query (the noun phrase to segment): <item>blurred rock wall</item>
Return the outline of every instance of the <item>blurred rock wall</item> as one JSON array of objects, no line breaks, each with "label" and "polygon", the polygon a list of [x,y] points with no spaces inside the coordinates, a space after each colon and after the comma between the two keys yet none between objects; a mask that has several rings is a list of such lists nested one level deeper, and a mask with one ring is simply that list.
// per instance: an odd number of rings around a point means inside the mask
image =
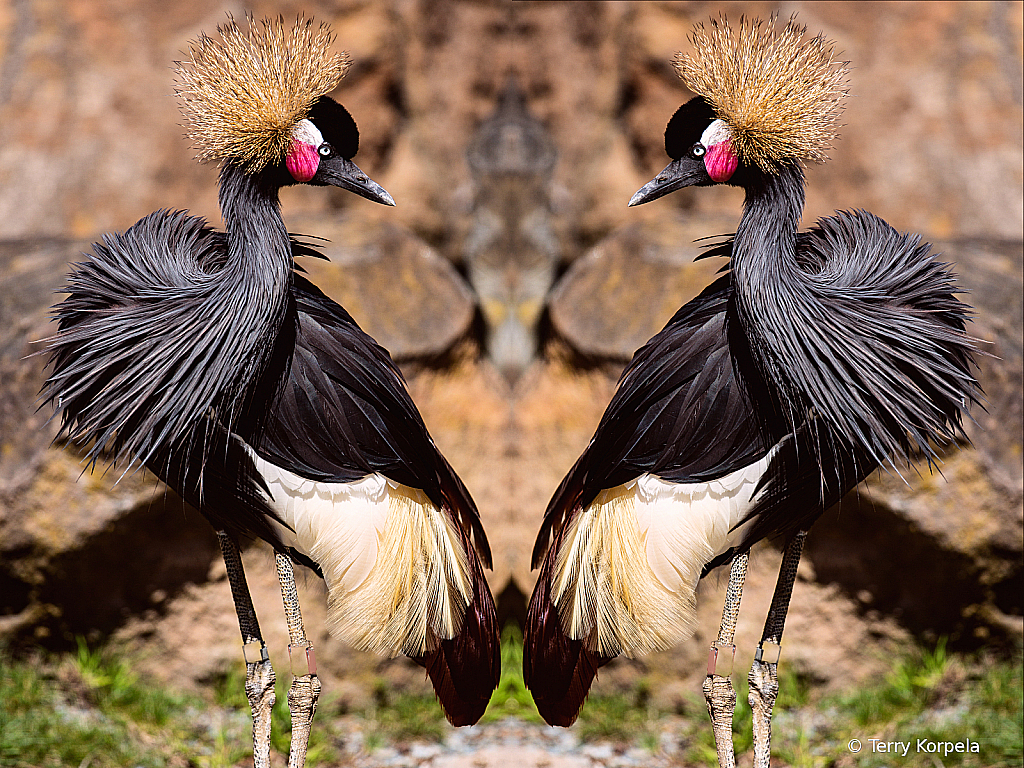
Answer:
[{"label": "blurred rock wall", "polygon": [[[359,162],[395,194],[400,206],[387,220],[407,226],[433,244],[444,244],[460,227],[456,192],[470,181],[464,154],[472,133],[492,110],[508,71],[519,72],[533,113],[550,129],[560,154],[556,177],[564,192],[563,218],[578,250],[630,219],[621,201],[665,163],[661,143],[664,123],[687,94],[669,63],[694,22],[716,13],[797,16],[812,30],[824,30],[853,64],[845,126],[830,163],[809,173],[808,219],[845,207],[866,207],[898,226],[944,239],[972,236],[1019,239],[1021,231],[1021,4],[1004,2],[849,3],[497,2],[357,2],[157,3],[144,0],[6,0],[0,12],[0,237],[88,237],[125,226],[159,206],[179,205],[216,220],[214,169],[191,162],[172,95],[172,66],[190,39],[232,14],[307,14],[331,22],[355,66],[337,93],[355,115],[363,133]],[[289,214],[370,205],[343,195],[301,191],[286,205]],[[725,190],[676,195],[680,208],[735,213],[736,194]]]},{"label": "blurred rock wall", "polygon": [[[115,473],[79,476],[78,456],[47,447],[53,431],[32,400],[44,376],[33,342],[47,335],[46,309],[68,263],[105,231],[123,229],[157,207],[185,207],[218,223],[214,167],[197,165],[183,136],[174,100],[172,62],[202,30],[211,31],[226,15],[303,13],[330,22],[355,64],[335,94],[361,127],[360,167],[392,193],[399,207],[387,210],[336,190],[288,189],[281,197],[292,230],[330,238],[331,264],[308,265],[312,276],[403,361],[429,428],[477,499],[497,556],[491,583],[505,616],[519,616],[532,585],[528,556],[546,501],[591,434],[628,355],[710,280],[717,265],[693,263],[695,238],[732,231],[743,197],[736,189],[686,190],[639,210],[626,209],[628,197],[667,163],[661,140],[667,119],[689,95],[669,64],[694,22],[716,14],[789,15],[835,39],[852,66],[844,127],[828,164],[808,169],[807,223],[838,208],[864,208],[940,243],[980,310],[975,333],[990,343],[981,374],[991,404],[971,433],[978,449],[950,457],[945,479],[881,480],[862,496],[869,508],[824,519],[808,544],[804,607],[794,598],[795,623],[818,612],[865,621],[839,638],[826,634],[803,656],[826,678],[835,659],[823,647],[856,649],[863,639],[907,631],[953,633],[980,640],[1021,634],[1021,244],[1024,210],[1022,167],[1022,6],[1021,2],[841,3],[313,1],[156,3],[145,0],[0,0],[0,633],[40,639],[123,630],[159,656],[165,674],[175,666],[198,678],[236,654],[227,590],[209,526],[139,474],[114,485]],[[480,356],[483,336],[462,260],[480,193],[466,157],[472,138],[494,109],[509,73],[517,75],[529,112],[545,129],[558,157],[543,190],[546,234],[557,241],[559,279],[542,323],[543,358],[512,389]],[[228,644],[201,658],[172,638],[205,620]],[[913,544],[913,578],[892,553]],[[104,569],[138,554],[151,569]],[[324,666],[342,679],[347,673],[340,649]],[[277,611],[272,578],[253,587]],[[270,573],[267,556],[250,554],[256,569]],[[941,595],[955,595],[946,614],[934,608]],[[709,597],[708,622],[715,622],[717,597]],[[891,619],[903,629],[877,629]]]}]

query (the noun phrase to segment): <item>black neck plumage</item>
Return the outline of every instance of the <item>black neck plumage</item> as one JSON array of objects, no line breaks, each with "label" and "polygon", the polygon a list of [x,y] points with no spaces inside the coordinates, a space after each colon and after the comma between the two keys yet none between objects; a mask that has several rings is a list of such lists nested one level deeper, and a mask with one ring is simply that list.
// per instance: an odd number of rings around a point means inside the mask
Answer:
[{"label": "black neck plumage", "polygon": [[[281,335],[288,337],[291,331],[289,319],[290,289],[293,277],[291,244],[280,210],[278,195],[279,186],[271,181],[268,174],[249,174],[231,164],[225,164],[221,171],[219,199],[227,237],[227,260],[219,281],[230,316],[224,323],[224,333],[231,337],[229,346],[238,356],[228,363],[235,368],[236,374],[223,405],[229,410],[218,415],[226,427],[247,437],[259,430],[262,417],[249,406],[263,384],[268,396],[273,387],[263,381],[274,358],[280,357]],[[273,373],[274,379],[284,373]]]},{"label": "black neck plumage", "polygon": [[799,335],[806,331],[800,327],[807,299],[797,263],[797,231],[804,203],[804,177],[798,165],[784,167],[780,174],[756,174],[747,185],[744,213],[738,226],[732,251],[731,269],[734,288],[733,310],[745,343],[733,348],[744,347],[756,371],[750,383],[760,390],[754,398],[771,444],[797,429],[805,420],[807,404],[784,368],[794,360]]},{"label": "black neck plumage", "polygon": [[279,209],[276,185],[266,176],[247,174],[228,164],[221,173],[221,201],[227,233],[211,232],[201,219],[178,212],[158,211],[146,217],[122,234],[109,235],[94,246],[95,255],[72,270],[64,290],[70,295],[54,309],[60,332],[49,343],[52,371],[43,392],[62,415],[63,431],[71,440],[92,445],[87,454],[91,461],[106,453],[130,466],[145,463],[162,475],[161,468],[188,455],[190,466],[202,466],[194,459],[215,450],[213,435],[234,432],[246,437],[259,431],[277,382],[286,374],[295,325],[291,294],[292,266],[290,243]]},{"label": "black neck plumage", "polygon": [[963,437],[961,416],[976,397],[977,384],[970,370],[973,346],[964,329],[969,309],[955,298],[956,282],[946,266],[935,261],[918,237],[899,234],[879,218],[865,212],[841,213],[820,221],[809,232],[797,234],[804,201],[804,178],[800,166],[790,163],[774,174],[759,174],[748,183],[744,213],[737,230],[732,255],[734,313],[771,412],[763,414],[776,440],[793,433],[820,459],[843,454],[862,466],[910,460],[917,450],[936,458],[933,447]]}]

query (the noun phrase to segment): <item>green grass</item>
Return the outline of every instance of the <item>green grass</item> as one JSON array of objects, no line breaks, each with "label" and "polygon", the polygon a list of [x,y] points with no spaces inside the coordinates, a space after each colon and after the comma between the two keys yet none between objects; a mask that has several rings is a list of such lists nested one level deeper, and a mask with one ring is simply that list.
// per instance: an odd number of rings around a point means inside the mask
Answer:
[{"label": "green grass", "polygon": [[[40,653],[14,658],[0,647],[0,768],[132,768],[227,768],[251,761],[251,725],[241,662],[215,682],[206,697],[175,692],[142,683],[123,659],[80,643],[76,653],[46,656]],[[895,662],[888,676],[839,695],[823,695],[814,681],[802,677],[784,663],[780,669],[780,692],[773,723],[773,754],[779,763],[800,768],[827,765],[879,768],[883,766],[1001,768],[1022,765],[1022,657],[1020,649],[1010,659],[948,653],[944,641],[932,648],[913,650]],[[680,714],[657,711],[648,684],[643,678],[627,691],[590,697],[573,732],[583,741],[606,740],[656,749],[661,732],[669,729],[689,763],[715,764],[714,742],[703,701],[697,693]],[[348,714],[362,732],[366,749],[413,740],[441,741],[450,730],[434,697],[395,691],[383,679],[377,682],[370,706]],[[542,722],[521,679],[522,637],[517,627],[506,627],[502,637],[502,677],[482,722],[516,718],[529,722]],[[328,695],[322,698],[310,744],[309,765],[337,763],[341,726],[331,714],[337,711]],[[870,740],[975,741],[981,753],[928,754],[911,750],[906,758],[870,752]],[[735,744],[741,763],[750,763],[751,720],[745,675],[735,675],[738,703],[734,724]],[[279,763],[287,751],[290,726],[284,682],[280,682],[273,714],[273,746]],[[859,738],[866,749],[855,756],[846,748],[851,738]]]},{"label": "green grass", "polygon": [[[814,684],[782,666],[780,670],[780,692],[774,711],[772,731],[772,755],[782,763],[798,768],[826,765],[855,765],[859,768],[880,768],[898,764],[902,768],[933,768],[937,765],[971,768],[1008,768],[1022,765],[1022,711],[1021,652],[1009,661],[948,653],[943,639],[932,649],[916,649],[897,662],[886,678],[840,695],[816,696]],[[714,741],[703,703],[695,698],[687,713],[703,721],[697,729],[688,723],[680,735],[686,743],[685,757],[696,764],[716,764]],[[747,700],[747,684],[744,675],[734,676],[738,697],[734,728],[734,745],[740,762],[749,761],[752,748],[751,712]],[[917,739],[942,743],[968,739],[979,743],[980,753],[938,754],[916,751]],[[913,742],[906,756],[872,752],[870,739]],[[862,742],[862,751],[855,755],[847,747],[854,737]]]},{"label": "green grass", "polygon": [[523,653],[523,637],[521,629],[516,624],[508,623],[503,630],[501,637],[501,675],[499,683],[480,722],[493,722],[512,717],[535,723],[543,722],[534,704],[532,696],[525,686],[522,669]]},{"label": "green grass", "polygon": [[[917,739],[942,743],[970,740],[979,744],[979,753],[951,753],[938,755],[942,765],[995,768],[1021,766],[1024,743],[1022,656],[1019,648],[1012,660],[996,660],[947,654],[944,639],[934,649],[918,651],[901,660],[881,684],[823,701],[842,718],[835,732],[838,743],[831,752],[837,756],[845,753],[850,738],[859,738],[864,745],[871,739],[913,741],[912,746],[900,765],[934,767],[936,754],[916,751]],[[893,763],[892,755],[872,753],[869,746],[858,757],[857,766],[887,766]],[[791,760],[794,765],[812,765],[810,758],[801,761]]]},{"label": "green grass", "polygon": [[613,694],[599,694],[590,697],[581,712],[575,728],[577,736],[583,741],[606,740],[621,743],[634,744],[654,751],[658,743],[658,725],[661,714],[650,703],[650,690],[646,680],[641,679],[630,691]]},{"label": "green grass", "polygon": [[355,713],[364,720],[364,746],[369,752],[391,743],[419,740],[440,742],[443,738],[448,726],[439,704],[432,695],[422,695],[392,691],[384,680],[378,680],[373,691],[373,705]]},{"label": "green grass", "polygon": [[[252,761],[250,708],[244,693],[244,667],[239,663],[213,685],[213,704],[198,696],[174,692],[141,682],[125,661],[117,659],[108,651],[91,649],[79,638],[77,653],[47,657],[40,654],[16,660],[0,649],[0,765],[4,768],[48,768],[55,767],[122,768],[126,766],[146,768],[227,768]],[[276,688],[277,701],[272,712],[272,748],[282,755],[287,755],[290,731],[285,684],[279,682]],[[327,729],[313,728],[308,754],[311,764],[334,762],[337,755]]]},{"label": "green grass", "polygon": [[125,662],[113,659],[99,651],[89,649],[83,638],[79,637],[77,654],[75,659],[78,673],[90,699],[101,712],[125,720],[159,727],[167,725],[173,714],[189,703],[185,697],[169,693],[151,686],[140,685],[137,674],[132,672]]},{"label": "green grass", "polygon": [[[357,713],[366,720],[364,743],[371,750],[392,742],[408,741],[413,739],[441,741],[449,730],[436,698],[430,695],[417,695],[392,691],[382,679],[375,686],[372,706]],[[485,723],[515,718],[534,723],[543,722],[523,681],[522,666],[523,641],[521,629],[513,624],[508,624],[503,630],[501,638],[501,679],[480,722]]]},{"label": "green grass", "polygon": [[[641,679],[629,692],[608,694],[597,694],[588,698],[573,732],[583,741],[606,740],[638,744],[653,749],[657,742],[656,723],[658,714],[650,704],[650,690],[646,680]],[[481,722],[492,722],[512,717],[531,723],[543,723],[531,696],[524,683],[522,671],[523,643],[522,631],[517,625],[509,624],[503,630],[501,640],[502,668],[501,678]]]},{"label": "green grass", "polygon": [[[56,663],[38,656],[16,662],[0,649],[0,766],[19,768],[59,766],[171,766],[171,753],[162,754],[145,746],[155,733],[168,730],[170,715],[187,705],[182,697],[140,685],[125,665],[105,659],[80,644],[78,654]],[[191,735],[186,730],[173,734],[178,742]]]}]

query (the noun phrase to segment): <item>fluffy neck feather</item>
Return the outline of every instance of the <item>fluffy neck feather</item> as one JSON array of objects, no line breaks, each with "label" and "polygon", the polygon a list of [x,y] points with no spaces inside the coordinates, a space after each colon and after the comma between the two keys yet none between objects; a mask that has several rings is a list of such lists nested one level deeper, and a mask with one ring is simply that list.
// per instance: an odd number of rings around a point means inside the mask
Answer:
[{"label": "fluffy neck feather", "polygon": [[746,186],[744,213],[737,229],[732,252],[732,271],[735,288],[735,310],[748,341],[752,358],[766,384],[773,412],[761,415],[772,423],[770,443],[780,439],[779,430],[792,431],[804,420],[801,393],[795,391],[781,364],[788,348],[798,343],[794,319],[809,316],[804,311],[808,301],[796,256],[798,226],[804,203],[804,177],[799,165],[788,165],[778,175],[755,172]]},{"label": "fluffy neck feather", "polygon": [[[107,236],[95,248],[95,257],[72,270],[65,290],[70,294],[54,311],[61,331],[49,344],[53,370],[44,392],[63,414],[63,428],[72,440],[94,443],[88,454],[93,461],[108,449],[121,461],[148,463],[161,477],[175,455],[207,455],[213,448],[212,419],[247,436],[258,430],[261,416],[250,404],[265,400],[287,365],[290,335],[287,320],[291,258],[287,234],[279,209],[276,183],[271,175],[248,176],[228,165],[221,173],[221,200],[227,231],[223,239],[205,228],[203,221],[180,213],[155,212],[122,234]],[[190,472],[198,473],[202,463],[189,459]],[[198,477],[177,485],[198,484]],[[274,360],[275,375],[266,375]]]},{"label": "fluffy neck feather", "polygon": [[[227,262],[220,276],[218,290],[231,312],[230,321],[224,322],[226,365],[235,371],[234,379],[227,388],[226,412],[220,415],[233,428],[241,410],[245,409],[260,389],[261,380],[286,328],[288,293],[292,277],[292,261],[290,241],[281,215],[278,195],[279,185],[272,180],[273,170],[250,175],[231,164],[225,164],[221,171],[219,199],[227,234]],[[239,431],[252,440],[253,424]]]},{"label": "fluffy neck feather", "polygon": [[741,299],[740,308],[754,310],[761,299],[770,300],[770,296],[784,286],[779,281],[797,278],[796,235],[805,200],[803,171],[796,164],[783,167],[778,175],[755,173],[747,185],[744,212],[735,237],[732,268]]},{"label": "fluffy neck feather", "polygon": [[744,214],[738,228],[732,254],[736,313],[752,359],[767,391],[757,401],[773,442],[804,425],[809,435],[805,442],[826,471],[839,457],[868,469],[888,461],[909,462],[915,449],[937,457],[930,443],[945,444],[962,436],[961,419],[968,403],[976,399],[977,383],[970,371],[973,346],[963,330],[969,309],[955,298],[956,281],[945,265],[935,261],[918,237],[899,234],[879,218],[864,212],[836,214],[798,238],[797,227],[804,202],[803,173],[792,163],[773,173],[754,173],[748,183]]},{"label": "fluffy neck feather", "polygon": [[[220,176],[219,201],[226,228],[228,243],[228,259],[225,271],[226,289],[234,293],[258,294],[258,298],[273,305],[281,305],[291,277],[291,248],[286,228],[281,215],[278,194],[279,186],[271,181],[271,172],[250,175],[229,163],[223,166]],[[242,278],[245,282],[235,283],[236,278]]]}]

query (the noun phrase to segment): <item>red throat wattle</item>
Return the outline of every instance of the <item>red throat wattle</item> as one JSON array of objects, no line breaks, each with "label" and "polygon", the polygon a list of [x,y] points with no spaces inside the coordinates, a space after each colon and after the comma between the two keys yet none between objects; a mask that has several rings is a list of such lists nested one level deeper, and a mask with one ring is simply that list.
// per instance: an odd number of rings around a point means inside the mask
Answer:
[{"label": "red throat wattle", "polygon": [[308,182],[315,176],[319,163],[319,156],[316,147],[301,141],[294,140],[286,159],[286,167],[296,181],[301,182]]},{"label": "red throat wattle", "polygon": [[731,139],[726,140],[708,147],[704,161],[709,176],[716,182],[725,182],[732,176],[738,166],[738,158],[732,148]]}]

